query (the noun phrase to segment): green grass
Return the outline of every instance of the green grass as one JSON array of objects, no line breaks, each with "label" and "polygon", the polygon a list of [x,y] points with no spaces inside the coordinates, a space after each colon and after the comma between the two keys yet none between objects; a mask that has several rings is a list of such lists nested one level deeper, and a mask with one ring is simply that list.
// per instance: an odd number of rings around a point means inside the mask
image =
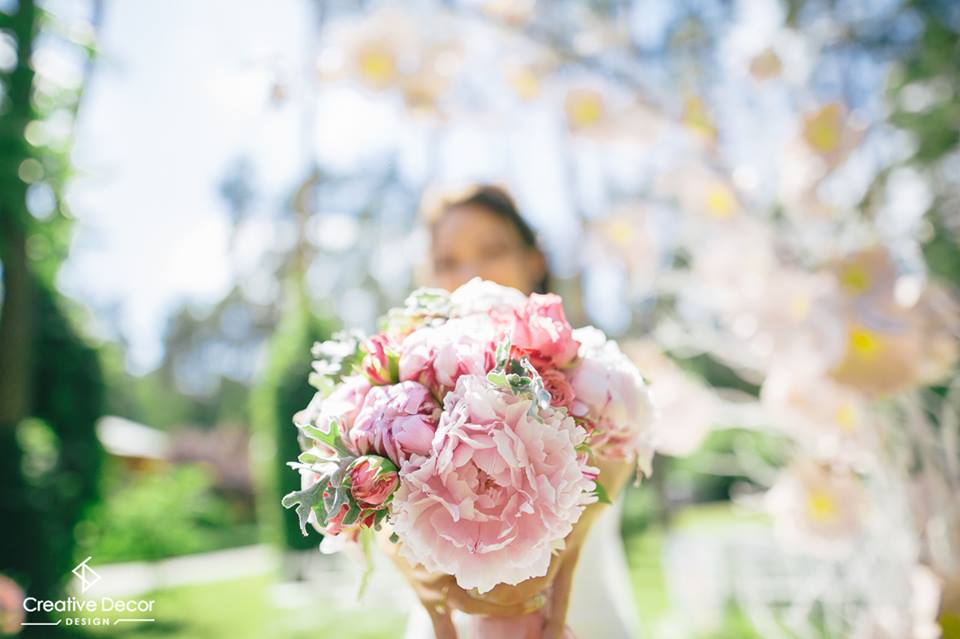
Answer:
[{"label": "green grass", "polygon": [[[638,610],[644,631],[644,636],[651,637],[659,621],[669,612],[670,606],[663,569],[662,558],[664,531],[655,521],[651,509],[654,501],[643,491],[630,491],[627,495],[623,522],[625,546]],[[671,521],[672,530],[680,530],[721,528],[736,525],[766,522],[766,516],[736,512],[730,502],[718,502],[689,507],[675,514]],[[732,605],[727,609],[722,627],[695,639],[761,639],[750,623],[736,607]]]},{"label": "green grass", "polygon": [[[270,603],[269,589],[275,582],[274,576],[260,576],[229,581],[169,589],[136,598],[156,600],[153,616],[157,622],[114,625],[88,629],[89,636],[128,639],[208,639],[214,637],[228,637],[232,639],[260,639],[267,637],[278,639],[379,639],[397,636],[405,621],[405,616],[390,610],[378,609],[374,615],[366,611],[342,611],[330,602],[318,602],[313,605],[281,610]],[[127,615],[111,613],[103,616],[113,619]]]}]

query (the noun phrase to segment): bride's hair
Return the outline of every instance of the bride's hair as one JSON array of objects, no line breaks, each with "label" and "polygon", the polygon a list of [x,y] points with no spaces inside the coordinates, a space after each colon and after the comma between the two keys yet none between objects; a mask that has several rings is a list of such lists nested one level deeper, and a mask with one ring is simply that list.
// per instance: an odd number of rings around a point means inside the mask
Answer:
[{"label": "bride's hair", "polygon": [[[526,248],[544,254],[535,232],[519,211],[514,200],[505,188],[490,184],[476,184],[457,190],[445,189],[441,191],[431,190],[425,193],[420,213],[427,224],[431,237],[438,222],[452,209],[463,207],[477,207],[489,212],[506,221],[514,228]],[[535,292],[546,293],[550,291],[551,279],[548,266],[544,263],[544,276],[536,283]]]}]

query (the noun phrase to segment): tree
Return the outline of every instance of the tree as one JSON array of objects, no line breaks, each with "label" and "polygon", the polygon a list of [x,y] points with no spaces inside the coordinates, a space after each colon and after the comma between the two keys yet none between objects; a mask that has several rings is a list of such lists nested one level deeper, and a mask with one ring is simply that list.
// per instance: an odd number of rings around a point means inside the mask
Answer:
[{"label": "tree", "polygon": [[[103,386],[97,352],[80,337],[52,283],[68,246],[69,226],[61,194],[69,172],[69,145],[48,145],[28,137],[29,126],[42,122],[47,113],[62,109],[75,114],[81,90],[40,88],[35,84],[34,52],[38,34],[55,20],[38,9],[33,0],[20,0],[12,13],[0,13],[0,28],[14,36],[17,44],[17,65],[0,77],[5,95],[5,109],[0,124],[0,265],[4,276],[0,310],[0,520],[5,524],[0,532],[0,571],[14,577],[33,597],[48,598],[58,595],[72,566],[76,525],[96,497],[101,452],[93,427],[103,408]],[[39,217],[28,204],[28,190],[36,185],[52,195],[52,210]],[[85,56],[91,52],[86,43],[79,46]]]}]

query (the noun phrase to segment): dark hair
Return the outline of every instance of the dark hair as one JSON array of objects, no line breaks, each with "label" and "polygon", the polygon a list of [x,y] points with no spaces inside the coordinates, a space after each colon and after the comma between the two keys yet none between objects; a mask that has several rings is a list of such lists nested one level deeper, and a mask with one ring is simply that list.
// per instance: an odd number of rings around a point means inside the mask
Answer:
[{"label": "dark hair", "polygon": [[[445,200],[436,212],[431,223],[431,230],[451,209],[470,206],[481,208],[508,222],[517,232],[526,248],[537,251],[543,254],[535,232],[519,211],[513,199],[507,191],[501,187],[488,184],[479,184],[456,196]],[[545,261],[544,266],[544,276],[535,284],[535,293],[547,293],[550,289],[551,279],[548,266]]]}]

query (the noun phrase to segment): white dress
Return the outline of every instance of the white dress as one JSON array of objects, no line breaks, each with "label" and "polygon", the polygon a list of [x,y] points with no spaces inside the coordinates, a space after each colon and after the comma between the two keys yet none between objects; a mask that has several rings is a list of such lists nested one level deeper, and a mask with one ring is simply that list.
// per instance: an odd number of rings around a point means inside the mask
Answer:
[{"label": "white dress", "polygon": [[[638,622],[625,552],[619,526],[623,505],[623,496],[594,523],[581,552],[575,576],[567,620],[577,639],[636,639],[639,635]],[[422,607],[416,604],[409,618],[404,639],[434,639],[430,617]],[[474,639],[465,634],[466,617],[455,611],[454,617],[461,639]]]}]

